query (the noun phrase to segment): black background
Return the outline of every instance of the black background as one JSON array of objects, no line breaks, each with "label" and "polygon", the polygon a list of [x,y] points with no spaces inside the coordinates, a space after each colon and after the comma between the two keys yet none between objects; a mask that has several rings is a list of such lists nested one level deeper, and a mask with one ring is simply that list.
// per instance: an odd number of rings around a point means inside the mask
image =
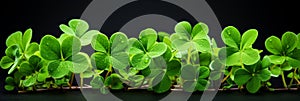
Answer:
[{"label": "black background", "polygon": [[[264,42],[267,37],[273,35],[281,37],[282,34],[287,31],[291,31],[299,34],[300,30],[299,27],[300,17],[298,13],[300,12],[299,5],[297,5],[296,1],[290,0],[284,0],[284,2],[275,1],[259,0],[206,0],[215,13],[223,29],[227,26],[232,25],[238,28],[242,32],[252,28],[259,30],[259,36],[253,47],[264,50],[263,55],[269,54],[264,47]],[[32,41],[39,42],[42,37],[46,34],[51,34],[57,37],[60,35],[59,24],[66,23],[71,19],[76,18],[80,18],[82,13],[91,1],[92,0],[41,0],[37,1],[31,0],[7,0],[5,1],[1,0],[0,3],[0,49],[1,49],[0,54],[1,58],[5,54],[4,51],[6,49],[5,42],[6,38],[12,33],[16,31],[24,31],[28,28],[33,28],[33,37]],[[3,92],[3,87],[4,79],[8,71],[0,69],[0,91]],[[281,80],[273,80],[273,83],[277,84],[281,87]],[[130,12],[127,12],[128,15],[131,15]],[[144,0],[149,2],[151,0]]]}]

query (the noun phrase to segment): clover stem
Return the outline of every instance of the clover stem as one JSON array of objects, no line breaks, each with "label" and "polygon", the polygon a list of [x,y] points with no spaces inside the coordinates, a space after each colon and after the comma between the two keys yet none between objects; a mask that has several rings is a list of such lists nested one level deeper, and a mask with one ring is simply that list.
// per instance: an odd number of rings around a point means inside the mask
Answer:
[{"label": "clover stem", "polygon": [[36,91],[37,90],[36,85],[35,83],[33,86],[33,91]]},{"label": "clover stem", "polygon": [[296,68],[293,73],[293,76],[290,82],[289,87],[291,87],[293,82],[294,81],[297,69],[298,68]]},{"label": "clover stem", "polygon": [[293,76],[288,86],[288,88],[292,88],[291,87],[294,80],[294,74],[293,72]]},{"label": "clover stem", "polygon": [[243,70],[244,69],[245,69],[243,62],[241,66]]},{"label": "clover stem", "polygon": [[300,84],[300,80],[299,82],[298,78],[293,78],[298,82],[296,83]]},{"label": "clover stem", "polygon": [[82,91],[83,83],[83,73],[80,73],[80,88]]},{"label": "clover stem", "polygon": [[242,58],[240,58],[240,63],[242,68],[244,69],[245,68],[243,62]]},{"label": "clover stem", "polygon": [[190,48],[189,46],[188,51],[187,64],[190,64],[191,52],[191,46]]},{"label": "clover stem", "polygon": [[270,69],[272,69],[276,67],[278,65],[274,64]]},{"label": "clover stem", "polygon": [[284,75],[284,72],[281,73],[282,81],[283,83],[285,88],[287,88],[287,86]]},{"label": "clover stem", "polygon": [[109,68],[108,72],[106,74],[105,78],[109,77],[108,76],[112,71],[112,65],[110,65]]},{"label": "clover stem", "polygon": [[70,89],[72,89],[72,86],[75,75],[76,74],[72,73],[71,80],[69,86]]},{"label": "clover stem", "polygon": [[141,83],[141,86],[140,84],[138,88],[141,88],[143,85],[145,81],[145,77]]},{"label": "clover stem", "polygon": [[232,73],[232,69],[227,76],[223,79],[221,83],[223,83],[229,78]]},{"label": "clover stem", "polygon": [[237,87],[239,88],[237,89],[242,90],[243,89],[243,85]]}]

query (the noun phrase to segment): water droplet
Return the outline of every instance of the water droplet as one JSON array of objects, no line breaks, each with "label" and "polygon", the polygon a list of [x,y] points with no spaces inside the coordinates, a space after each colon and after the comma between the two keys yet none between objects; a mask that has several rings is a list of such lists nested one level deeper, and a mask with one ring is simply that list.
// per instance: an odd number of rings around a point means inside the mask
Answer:
[{"label": "water droplet", "polygon": [[272,42],[272,39],[269,39],[269,42]]},{"label": "water droplet", "polygon": [[148,63],[150,59],[148,58],[150,57],[146,57],[144,61],[144,63]]}]

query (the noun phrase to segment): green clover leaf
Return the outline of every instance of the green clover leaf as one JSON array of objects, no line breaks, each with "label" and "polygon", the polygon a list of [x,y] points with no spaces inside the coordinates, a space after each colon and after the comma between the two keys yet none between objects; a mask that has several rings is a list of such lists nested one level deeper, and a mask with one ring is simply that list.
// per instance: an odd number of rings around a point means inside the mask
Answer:
[{"label": "green clover leaf", "polygon": [[114,73],[115,74],[112,74],[108,77],[105,79],[104,84],[106,86],[114,90],[122,89],[124,86],[123,87],[123,82],[120,80],[119,75]]},{"label": "green clover leaf", "polygon": [[256,93],[261,87],[262,82],[269,80],[271,77],[271,72],[267,69],[269,68],[261,68],[261,62],[259,62],[255,64],[250,66],[246,66],[246,68],[240,68],[235,71],[234,77],[234,81],[237,85],[241,86],[246,84],[246,89],[251,93]]},{"label": "green clover leaf", "polygon": [[0,64],[3,69],[10,69],[7,74],[11,74],[22,61],[27,59],[37,51],[38,51],[38,44],[36,43],[30,43],[32,36],[32,29],[27,29],[24,33],[23,35],[21,31],[18,31],[12,34],[7,38],[6,43],[7,49],[5,50],[6,56],[2,57]]},{"label": "green clover leaf", "polygon": [[248,65],[252,65],[259,61],[260,57],[260,53],[259,50],[251,48],[257,38],[258,34],[257,30],[253,29],[248,30],[241,36],[239,32],[235,27],[231,26],[228,27],[226,27],[222,32],[222,39],[224,42],[228,47],[224,48],[221,49],[219,53],[219,58],[223,61],[227,60],[226,61],[226,66],[242,66],[243,64]]},{"label": "green clover leaf", "polygon": [[79,38],[81,42],[81,46],[85,46],[88,45],[92,42],[92,38],[96,35],[101,33],[100,32],[96,30],[92,30],[88,31],[89,27],[88,23],[86,21],[79,19],[73,19],[69,21],[68,26],[64,24],[62,24],[58,27],[66,34],[73,35]]},{"label": "green clover leaf", "polygon": [[194,66],[190,64],[187,64],[183,66],[181,70],[181,77],[183,80],[183,89],[188,92],[192,92],[196,90],[203,91],[206,89],[209,82],[206,78],[208,78],[210,74],[210,71],[208,67],[202,66]]},{"label": "green clover leaf", "polygon": [[151,59],[161,56],[166,52],[168,47],[167,46],[165,43],[161,42],[156,42],[157,38],[157,34],[155,30],[149,28],[142,31],[141,32],[139,38],[141,40],[138,40],[134,38],[130,39],[130,43],[132,44],[130,48],[129,53],[132,57],[131,60],[131,64],[134,66],[132,67],[139,69],[137,70],[142,70],[149,66],[151,62]]},{"label": "green clover leaf", "polygon": [[176,49],[179,51],[184,51],[189,49],[195,47],[197,51],[202,52],[210,52],[211,50],[210,41],[208,35],[208,29],[207,25],[203,23],[200,23],[196,24],[192,29],[192,27],[189,22],[184,21],[179,23],[175,26],[175,33],[170,36],[170,38],[175,49]]},{"label": "green clover leaf", "polygon": [[129,56],[127,52],[128,51],[129,43],[127,36],[123,33],[119,32],[115,32],[110,38],[110,40],[108,40],[107,36],[103,34],[98,34],[93,38],[92,43],[92,48],[99,52],[97,52],[91,55],[92,60],[92,64],[96,67],[101,70],[105,69],[109,69],[111,66],[116,69],[122,69],[126,68],[129,64]]},{"label": "green clover leaf", "polygon": [[89,66],[89,58],[87,54],[80,52],[81,48],[81,44],[79,39],[77,37],[69,35],[65,35],[59,39],[54,38],[56,37],[49,35],[47,35],[42,38],[40,45],[40,53],[42,58],[47,60],[50,61],[48,67],[49,75],[50,75],[54,78],[61,78],[68,74],[70,71],[74,73],[81,73],[85,71]]}]

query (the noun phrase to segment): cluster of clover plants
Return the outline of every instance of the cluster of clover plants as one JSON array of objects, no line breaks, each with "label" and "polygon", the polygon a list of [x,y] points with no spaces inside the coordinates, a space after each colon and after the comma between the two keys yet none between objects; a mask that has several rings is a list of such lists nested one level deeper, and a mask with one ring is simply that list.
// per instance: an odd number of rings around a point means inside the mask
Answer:
[{"label": "cluster of clover plants", "polygon": [[[30,91],[40,89],[45,89],[73,86],[74,76],[79,74],[80,78],[80,86],[83,86],[83,78],[91,78],[90,83],[93,89],[97,89],[104,94],[108,93],[110,89],[115,90],[134,88],[146,88],[157,93],[163,93],[168,91],[176,85],[188,92],[203,91],[210,88],[214,81],[221,80],[222,84],[220,88],[225,89],[236,87],[240,89],[245,89],[251,93],[255,93],[262,88],[272,89],[269,81],[271,77],[277,77],[281,76],[284,87],[287,88],[300,84],[300,68],[300,37],[292,32],[285,32],[280,40],[277,36],[270,36],[265,42],[266,49],[272,54],[263,57],[259,54],[263,51],[252,47],[258,36],[258,31],[254,29],[248,30],[242,34],[233,26],[226,27],[221,34],[222,39],[226,46],[219,48],[214,39],[208,36],[209,30],[207,25],[203,23],[199,23],[193,26],[186,21],[180,22],[174,28],[175,32],[171,34],[164,32],[158,32],[150,28],[141,31],[138,38],[128,38],[123,32],[117,32],[108,37],[104,34],[96,30],[89,30],[89,26],[87,22],[79,19],[73,19],[66,25],[62,23],[59,27],[63,33],[59,38],[51,35],[46,35],[41,39],[40,43],[35,42],[31,42],[32,34],[32,30],[28,29],[23,33],[19,31],[12,34],[6,39],[6,45],[5,56],[2,57],[0,66],[4,69],[8,69],[8,76],[5,80],[5,89],[9,91],[15,90],[24,91]],[[94,51],[91,55],[82,51],[82,47],[91,46]],[[286,77],[291,79],[288,86],[286,82]],[[283,74],[289,71],[288,75]]]}]

